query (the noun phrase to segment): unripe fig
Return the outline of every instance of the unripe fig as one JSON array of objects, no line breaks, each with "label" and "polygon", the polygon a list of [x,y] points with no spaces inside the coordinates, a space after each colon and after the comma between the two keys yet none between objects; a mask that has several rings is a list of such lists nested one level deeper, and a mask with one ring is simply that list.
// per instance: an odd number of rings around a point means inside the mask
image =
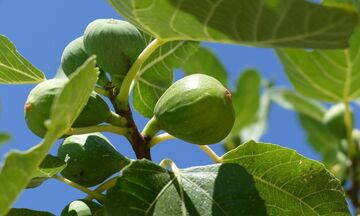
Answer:
[{"label": "unripe fig", "polygon": [[344,118],[345,114],[345,108],[343,104],[337,104],[333,106],[326,112],[326,113],[324,117],[324,122],[329,131],[331,132],[338,137],[343,139],[347,137],[347,132]]},{"label": "unripe fig", "polygon": [[169,87],[160,98],[157,103],[154,110],[154,116],[161,129],[176,137],[191,143],[203,145],[217,143],[226,137],[231,130],[233,126],[235,118],[234,107],[233,109],[231,94],[219,81],[212,77],[201,74],[194,74],[179,80]]},{"label": "unripe fig", "polygon": [[65,48],[62,55],[61,60],[61,66],[63,70],[64,73],[68,76],[72,73],[80,66],[89,58],[89,55],[86,53],[83,42],[83,37],[79,37],[68,44]]},{"label": "unripe fig", "polygon": [[129,163],[129,160],[119,153],[105,137],[98,133],[91,133],[93,134],[75,135],[65,138],[63,142],[59,147],[58,152],[58,157],[64,160],[67,164],[67,166],[61,173],[64,177],[74,182],[86,187],[91,187],[101,183],[109,177],[120,170]]},{"label": "unripe fig", "polygon": [[91,216],[95,215],[96,212],[102,209],[102,206],[99,204],[89,200],[83,199],[79,199],[81,200],[77,200],[73,201],[70,203],[62,210],[61,215],[62,216]]},{"label": "unripe fig", "polygon": [[113,19],[97,19],[89,24],[86,29],[84,35],[84,44],[86,51],[89,55],[97,55],[97,63],[99,67],[110,74],[115,85],[119,85],[131,66],[145,47],[145,41],[140,31],[133,25],[125,21]]},{"label": "unripe fig", "polygon": [[[40,137],[44,137],[46,132],[45,121],[49,119],[51,110],[52,103],[55,97],[64,86],[68,80],[64,79],[52,79],[43,82],[37,85],[30,93],[27,99],[25,106],[25,116],[26,122],[29,128],[32,132]],[[74,123],[72,127],[83,127],[95,125],[99,124],[103,122],[107,119],[110,114],[110,110],[108,106],[104,100],[97,94],[93,93],[90,97],[87,104],[83,110]]]}]

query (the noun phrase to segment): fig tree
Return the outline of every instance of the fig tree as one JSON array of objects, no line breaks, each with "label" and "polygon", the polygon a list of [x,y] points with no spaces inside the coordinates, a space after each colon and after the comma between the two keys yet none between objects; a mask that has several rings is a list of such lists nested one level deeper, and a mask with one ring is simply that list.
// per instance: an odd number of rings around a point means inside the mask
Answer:
[{"label": "fig tree", "polygon": [[105,137],[98,133],[91,133],[93,134],[75,135],[66,138],[60,146],[57,153],[59,158],[63,159],[67,164],[67,166],[61,173],[64,177],[74,182],[86,187],[94,186],[102,182],[128,164],[129,160],[118,152],[113,146]]},{"label": "fig tree", "polygon": [[102,209],[102,206],[99,204],[89,200],[83,199],[79,199],[81,200],[77,200],[73,201],[70,203],[62,210],[61,215],[62,216],[91,216],[95,215],[96,212]]},{"label": "fig tree", "polygon": [[191,143],[203,145],[217,143],[226,137],[233,127],[235,116],[231,94],[219,81],[212,77],[201,74],[194,74],[179,80],[169,87],[160,98],[157,103],[154,110],[154,119],[161,129],[176,137]]},{"label": "fig tree", "polygon": [[83,42],[83,37],[79,37],[68,44],[65,48],[62,55],[61,60],[61,66],[65,74],[68,76],[72,73],[80,66],[89,58],[89,55],[86,53]]},{"label": "fig tree", "polygon": [[[54,98],[57,94],[64,86],[68,80],[64,79],[52,79],[43,82],[37,85],[30,93],[27,99],[25,106],[25,116],[26,122],[30,130],[35,134],[43,138],[46,132],[45,121],[49,119],[51,110],[52,103]],[[82,127],[96,125],[103,122],[107,119],[110,114],[110,110],[108,106],[104,100],[97,94],[93,93],[90,97],[87,104],[73,125],[73,127]]]},{"label": "fig tree", "polygon": [[140,31],[133,25],[125,21],[113,19],[97,19],[88,25],[84,33],[84,45],[87,53],[90,55],[96,54],[97,58],[97,63],[101,69],[111,74],[111,76],[115,85],[120,84],[127,72],[138,56],[145,47],[145,41]]},{"label": "fig tree", "polygon": [[326,113],[324,117],[324,122],[329,131],[331,132],[338,137],[343,139],[347,137],[347,132],[344,118],[345,114],[345,108],[343,104],[337,104],[333,106],[326,112]]}]

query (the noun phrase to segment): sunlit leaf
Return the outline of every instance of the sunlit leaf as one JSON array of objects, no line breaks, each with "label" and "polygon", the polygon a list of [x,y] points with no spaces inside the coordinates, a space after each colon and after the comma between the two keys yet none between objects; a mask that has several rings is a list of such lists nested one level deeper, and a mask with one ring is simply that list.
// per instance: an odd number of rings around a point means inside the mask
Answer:
[{"label": "sunlit leaf", "polygon": [[213,1],[199,0],[109,0],[113,7],[124,17],[144,31],[155,37],[170,40],[189,40],[244,44],[258,46],[299,47],[318,48],[343,48],[348,46],[348,40],[357,22],[357,14],[351,10],[327,7],[302,0],[228,0],[224,1],[220,0]]},{"label": "sunlit leaf", "polygon": [[272,144],[258,143],[250,141],[227,153],[223,157],[224,163],[235,163],[241,165],[253,177],[257,189],[260,195],[265,201],[268,215],[346,215],[350,215],[346,201],[344,192],[339,181],[320,163],[306,158],[298,154],[293,150],[285,148]]},{"label": "sunlit leaf", "polygon": [[346,50],[316,50],[312,51],[295,49],[278,49],[277,53],[284,66],[287,75],[297,91],[301,92],[304,95],[316,99],[332,102],[339,102],[360,97],[360,88],[358,84],[360,81],[360,29],[359,27],[354,34],[350,42],[350,48]]},{"label": "sunlit leaf", "polygon": [[44,80],[45,76],[40,70],[36,68],[20,54],[18,53],[14,44],[5,36],[0,34],[0,84],[21,84],[34,83],[38,83]]}]

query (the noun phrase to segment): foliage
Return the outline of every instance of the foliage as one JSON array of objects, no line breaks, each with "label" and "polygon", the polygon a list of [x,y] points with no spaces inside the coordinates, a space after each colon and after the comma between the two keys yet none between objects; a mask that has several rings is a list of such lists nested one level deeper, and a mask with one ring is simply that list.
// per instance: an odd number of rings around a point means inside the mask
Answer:
[{"label": "foliage", "polygon": [[[6,156],[0,170],[0,215],[52,215],[52,213],[34,210],[12,208],[13,203],[24,189],[38,187],[46,180],[55,179],[88,194],[84,199],[76,200],[65,207],[62,214],[89,215],[297,215],[350,215],[346,198],[350,199],[356,211],[360,214],[359,189],[359,132],[354,127],[352,102],[359,103],[360,91],[357,84],[360,77],[360,31],[357,8],[360,4],[354,0],[326,0],[321,4],[300,0],[230,0],[226,1],[184,0],[109,0],[110,4],[128,21],[96,20],[83,32],[85,36],[70,43],[64,51],[61,66],[57,76],[52,79],[63,83],[48,102],[45,119],[33,120],[43,128],[43,141],[23,153],[12,149]],[[230,88],[227,71],[214,52],[201,46],[200,42],[225,43],[274,48],[295,90],[276,87],[272,80],[267,80],[255,69],[249,68],[241,73],[234,89]],[[288,148],[260,141],[267,128],[267,120],[273,103],[296,113],[309,143],[322,157],[321,162],[309,159]],[[22,56],[6,36],[0,35],[0,84],[46,84],[45,75]],[[163,141],[178,138],[198,145],[216,164],[179,169],[171,159],[164,159],[158,164],[152,162],[151,147]],[[130,160],[123,156],[101,135],[90,143],[84,139],[95,132],[109,132],[126,137],[138,158]],[[111,102],[112,110],[91,109],[85,113],[95,93]],[[59,158],[48,154],[54,143],[62,138],[66,138],[60,148],[76,146],[68,151],[59,151]],[[133,108],[150,121],[141,132],[133,117]],[[227,152],[222,156],[216,155],[208,145],[220,140]],[[75,124],[80,115],[84,121],[104,115],[104,119],[85,125]],[[174,83],[174,69],[181,69],[186,77]],[[9,140],[9,135],[0,133],[0,144]],[[65,173],[75,167],[75,171],[70,175]],[[89,176],[95,181],[86,183]],[[163,113],[171,117],[164,119]],[[228,122],[225,116],[232,116]],[[194,77],[202,79],[198,83]]]}]

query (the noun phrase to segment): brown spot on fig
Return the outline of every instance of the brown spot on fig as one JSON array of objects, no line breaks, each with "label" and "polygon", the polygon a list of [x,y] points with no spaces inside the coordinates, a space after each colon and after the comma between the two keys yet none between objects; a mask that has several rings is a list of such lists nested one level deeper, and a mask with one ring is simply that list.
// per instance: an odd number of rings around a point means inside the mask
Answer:
[{"label": "brown spot on fig", "polygon": [[231,104],[232,100],[232,95],[230,91],[228,90],[225,91],[225,96],[228,102],[229,101]]},{"label": "brown spot on fig", "polygon": [[29,111],[31,107],[31,103],[30,102],[26,102],[25,107],[25,112],[28,112]]}]

